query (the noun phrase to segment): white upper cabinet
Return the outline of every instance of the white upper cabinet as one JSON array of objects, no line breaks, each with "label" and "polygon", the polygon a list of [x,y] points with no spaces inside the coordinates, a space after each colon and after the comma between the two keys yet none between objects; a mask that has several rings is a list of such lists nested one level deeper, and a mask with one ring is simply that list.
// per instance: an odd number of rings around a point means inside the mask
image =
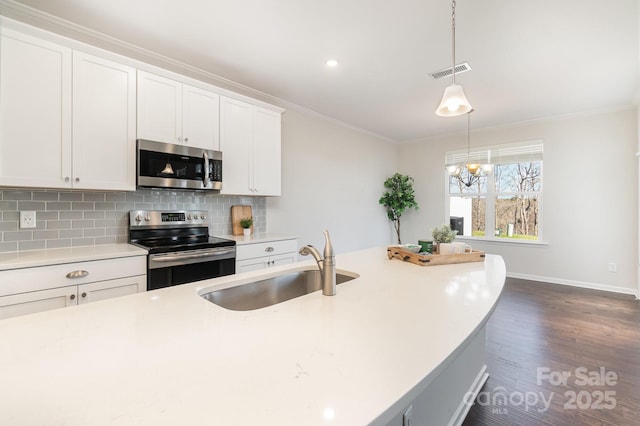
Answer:
[{"label": "white upper cabinet", "polygon": [[195,87],[170,79],[143,71],[138,71],[138,138],[168,143],[181,144],[208,149],[219,150],[219,95],[215,93]]},{"label": "white upper cabinet", "polygon": [[[156,68],[10,19],[2,18],[0,29],[0,186],[128,191],[136,190],[136,138],[223,151],[223,194],[270,196],[279,196],[281,192],[281,110],[193,79]],[[159,75],[135,67],[157,71]]]},{"label": "white upper cabinet", "polygon": [[221,193],[225,194],[246,195],[279,196],[281,192],[281,113],[269,110],[234,99],[221,97],[220,106],[220,146],[223,153],[223,187]]},{"label": "white upper cabinet", "polygon": [[220,146],[219,139],[219,101],[220,97],[218,94],[188,85],[183,85],[182,94],[182,105],[183,109],[182,120],[183,143],[188,145],[196,147],[215,150],[219,150]]},{"label": "white upper cabinet", "polygon": [[223,179],[222,194],[252,194],[250,180],[250,171],[252,160],[252,106],[246,103],[221,96],[220,109],[220,120],[221,150],[223,154]]},{"label": "white upper cabinet", "polygon": [[81,189],[135,190],[136,179],[136,69],[97,57],[79,52],[73,52],[73,187]]},{"label": "white upper cabinet", "polygon": [[27,187],[71,187],[71,98],[72,52],[69,48],[5,28],[0,27],[0,185]]},{"label": "white upper cabinet", "polygon": [[273,111],[257,107],[253,107],[253,185],[256,195],[281,195],[281,114]]},{"label": "white upper cabinet", "polygon": [[2,27],[0,54],[0,185],[26,187],[99,189],[108,190],[135,190],[135,69],[117,63],[79,52],[60,45]]}]

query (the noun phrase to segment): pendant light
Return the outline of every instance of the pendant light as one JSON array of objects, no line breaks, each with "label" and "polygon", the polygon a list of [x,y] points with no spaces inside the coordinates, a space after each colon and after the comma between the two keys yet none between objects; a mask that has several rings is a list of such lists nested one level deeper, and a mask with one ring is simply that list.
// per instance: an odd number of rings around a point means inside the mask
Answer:
[{"label": "pendant light", "polygon": [[456,84],[455,76],[456,72],[455,53],[455,13],[456,1],[452,0],[452,54],[453,58],[452,75],[452,84],[446,87],[441,101],[436,111],[436,115],[447,117],[457,116],[468,112],[472,110],[472,108],[464,93],[462,86]]},{"label": "pendant light", "polygon": [[470,157],[470,119],[471,113],[475,110],[471,109],[471,110],[467,112],[467,161],[465,166],[467,169],[470,175],[478,175],[480,168],[480,164],[475,162],[471,162]]}]

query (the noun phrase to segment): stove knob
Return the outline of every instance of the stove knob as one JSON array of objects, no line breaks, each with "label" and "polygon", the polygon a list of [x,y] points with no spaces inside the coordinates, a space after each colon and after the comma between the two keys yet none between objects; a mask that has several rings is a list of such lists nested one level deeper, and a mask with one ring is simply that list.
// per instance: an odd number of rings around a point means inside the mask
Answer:
[{"label": "stove knob", "polygon": [[142,221],[142,217],[139,213],[135,218],[136,223],[137,222],[141,222]]},{"label": "stove knob", "polygon": [[144,219],[144,220],[148,222],[149,221],[151,220],[150,215],[146,215]]},{"label": "stove knob", "polygon": [[192,220],[192,215],[190,214],[188,214],[187,218],[188,220]]},{"label": "stove knob", "polygon": [[204,214],[202,214],[201,217],[202,220],[206,220],[206,215]]}]

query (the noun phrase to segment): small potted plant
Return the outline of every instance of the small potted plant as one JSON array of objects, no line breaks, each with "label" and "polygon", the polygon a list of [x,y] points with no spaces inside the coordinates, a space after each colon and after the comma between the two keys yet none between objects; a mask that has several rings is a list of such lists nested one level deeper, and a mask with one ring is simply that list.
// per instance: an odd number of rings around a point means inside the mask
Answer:
[{"label": "small potted plant", "polygon": [[[458,230],[452,230],[449,224],[444,224],[440,227],[437,227],[432,230],[432,233],[434,244],[437,248],[437,252],[440,254],[452,252],[448,247],[452,244],[450,244],[455,238],[457,234]],[[446,244],[447,246],[443,246]]]},{"label": "small potted plant", "polygon": [[240,225],[243,229],[243,235],[246,236],[250,236],[251,234],[252,229],[251,228],[253,224],[253,220],[252,216],[247,218],[242,218],[240,221]]}]

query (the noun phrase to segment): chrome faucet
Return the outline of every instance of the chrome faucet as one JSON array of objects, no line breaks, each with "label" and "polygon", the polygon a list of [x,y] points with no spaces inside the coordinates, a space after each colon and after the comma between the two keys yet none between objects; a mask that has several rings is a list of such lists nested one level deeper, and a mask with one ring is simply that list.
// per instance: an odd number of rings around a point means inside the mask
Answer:
[{"label": "chrome faucet", "polygon": [[336,280],[335,257],[333,246],[332,246],[328,230],[324,230],[324,234],[325,240],[324,257],[322,257],[317,249],[311,245],[305,245],[299,250],[299,254],[304,256],[310,254],[314,257],[318,265],[322,279],[322,289],[323,295],[332,296],[336,294]]}]

